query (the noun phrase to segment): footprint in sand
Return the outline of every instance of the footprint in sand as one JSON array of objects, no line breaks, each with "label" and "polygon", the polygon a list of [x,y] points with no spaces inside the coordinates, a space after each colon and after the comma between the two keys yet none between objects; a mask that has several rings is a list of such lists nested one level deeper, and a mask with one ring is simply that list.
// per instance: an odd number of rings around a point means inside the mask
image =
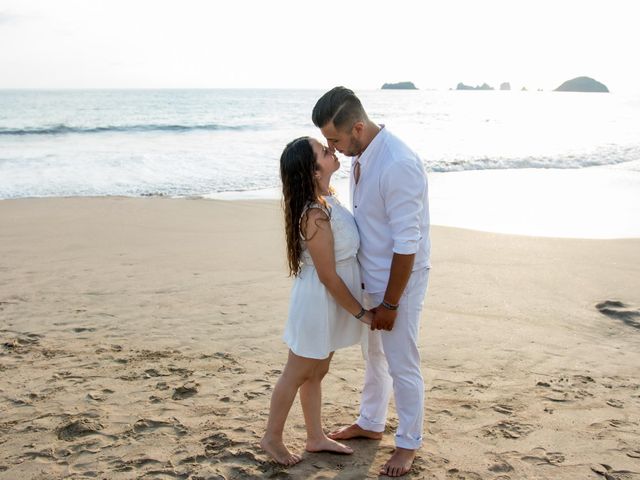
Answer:
[{"label": "footprint in sand", "polygon": [[143,456],[141,457],[129,460],[125,460],[118,464],[120,469],[124,468],[130,466],[134,469],[140,469],[147,466],[165,466],[166,462],[161,461]]},{"label": "footprint in sand", "polygon": [[622,321],[624,324],[640,330],[640,310],[631,308],[622,302],[613,300],[606,300],[606,301],[596,304],[595,308],[601,313],[611,318]]},{"label": "footprint in sand", "polygon": [[149,368],[151,369],[146,369],[141,376],[141,378],[148,379],[154,377],[170,376],[169,375],[171,374],[165,373],[164,373],[154,368]]},{"label": "footprint in sand", "polygon": [[514,407],[507,404],[496,404],[491,407],[493,410],[504,415],[513,415],[514,411]]},{"label": "footprint in sand", "polygon": [[157,360],[165,358],[170,358],[172,357],[177,358],[181,358],[180,352],[176,350],[158,350],[156,351],[144,349],[142,350],[137,350],[134,358],[137,360]]},{"label": "footprint in sand", "polygon": [[76,327],[71,330],[75,332],[75,333],[92,332],[96,332],[96,328],[90,327]]},{"label": "footprint in sand", "polygon": [[259,397],[263,395],[265,395],[265,393],[263,392],[249,391],[251,392],[244,392],[244,397],[248,400],[252,400]]},{"label": "footprint in sand", "polygon": [[627,470],[614,470],[610,465],[604,464],[595,464],[590,466],[591,470],[597,474],[603,476],[607,480],[631,480],[637,477],[636,472],[632,472]]},{"label": "footprint in sand", "polygon": [[107,396],[98,392],[88,392],[86,396],[87,399],[99,402],[101,402],[105,401],[106,397]]},{"label": "footprint in sand", "polygon": [[[116,472],[128,472],[141,469],[142,468],[150,466],[155,467],[163,467],[167,465],[167,462],[164,462],[150,458],[144,457],[141,457],[129,460],[115,459],[109,462],[112,470]],[[146,471],[143,476],[154,475],[154,472]],[[166,475],[173,476],[168,474]]]},{"label": "footprint in sand", "polygon": [[447,480],[483,480],[482,476],[474,472],[466,471],[461,471],[457,469],[453,468],[448,470],[446,476],[447,474]]},{"label": "footprint in sand", "polygon": [[556,403],[571,402],[584,399],[594,395],[588,390],[595,385],[595,381],[592,377],[583,375],[577,375],[570,377],[564,377],[553,378],[546,381],[537,381],[536,387],[547,389],[541,397],[545,399]]},{"label": "footprint in sand", "polygon": [[488,467],[488,470],[495,473],[503,473],[512,472],[513,468],[510,464],[505,461],[501,460],[500,460],[495,462],[495,463]]},{"label": "footprint in sand", "polygon": [[3,346],[11,352],[20,354],[27,353],[31,350],[31,348],[39,345],[40,338],[43,336],[36,334],[29,333],[25,334],[18,333],[19,336],[4,342]]},{"label": "footprint in sand", "polygon": [[615,399],[611,399],[607,401],[606,400],[606,404],[615,408],[624,408],[624,403],[621,401]]},{"label": "footprint in sand", "polygon": [[57,430],[57,435],[60,440],[72,441],[80,437],[97,434],[104,428],[103,425],[90,419],[83,418],[61,426]]},{"label": "footprint in sand", "polygon": [[612,419],[609,421],[609,425],[610,425],[615,428],[624,428],[633,429],[633,428],[638,426],[638,423],[624,420]]},{"label": "footprint in sand", "polygon": [[233,442],[224,432],[220,432],[211,435],[200,440],[204,444],[205,448],[205,452],[209,455],[217,455],[217,454],[233,444]]},{"label": "footprint in sand", "polygon": [[172,418],[171,422],[148,419],[139,419],[134,425],[132,429],[133,433],[139,434],[156,431],[162,429],[171,429],[179,436],[187,435],[188,431],[187,428],[179,422],[176,418]]},{"label": "footprint in sand", "polygon": [[199,384],[197,383],[191,382],[176,388],[172,396],[172,400],[179,400],[193,396],[198,392],[198,388]]},{"label": "footprint in sand", "polygon": [[[282,478],[281,475],[284,471],[283,467],[272,462],[265,456],[257,453],[248,448],[241,448],[237,450],[226,450],[224,454],[216,456],[222,464],[231,465],[230,472],[238,472],[233,474],[231,478]],[[339,463],[335,465],[336,469],[340,470],[345,467]],[[251,465],[252,472],[244,468]],[[262,475],[256,475],[259,471]]]},{"label": "footprint in sand", "polygon": [[565,460],[565,456],[558,452],[547,452],[543,447],[539,447],[534,449],[527,455],[521,457],[521,460],[531,464],[538,465],[552,465],[556,466],[562,464]]},{"label": "footprint in sand", "polygon": [[536,430],[533,425],[519,423],[515,421],[501,421],[496,424],[483,428],[484,436],[496,437],[501,436],[510,439],[517,439],[525,436]]},{"label": "footprint in sand", "polygon": [[620,432],[634,433],[638,431],[638,423],[624,420],[612,419],[590,424],[591,429],[596,430],[595,435],[599,439],[604,438],[608,438],[613,434],[611,429],[615,429]]},{"label": "footprint in sand", "polygon": [[173,374],[178,375],[184,378],[186,378],[193,375],[193,370],[190,370],[186,368],[171,366],[173,365],[169,365],[167,370]]},{"label": "footprint in sand", "polygon": [[[495,474],[504,474],[509,473],[514,471],[514,468],[512,466],[503,455],[497,454],[490,454],[489,457],[490,464],[487,469]],[[496,478],[506,479],[511,478],[505,475],[500,475]]]},{"label": "footprint in sand", "polygon": [[228,363],[224,363],[216,370],[219,372],[229,372],[235,374],[242,374],[246,373],[246,369],[242,367],[234,360],[233,362]]},{"label": "footprint in sand", "polygon": [[164,390],[168,390],[170,388],[168,384],[166,382],[162,381],[163,382],[158,382],[155,387],[156,389],[164,391]]},{"label": "footprint in sand", "polygon": [[640,459],[640,449],[636,450],[632,450],[627,452],[627,456],[631,457],[632,458]]}]

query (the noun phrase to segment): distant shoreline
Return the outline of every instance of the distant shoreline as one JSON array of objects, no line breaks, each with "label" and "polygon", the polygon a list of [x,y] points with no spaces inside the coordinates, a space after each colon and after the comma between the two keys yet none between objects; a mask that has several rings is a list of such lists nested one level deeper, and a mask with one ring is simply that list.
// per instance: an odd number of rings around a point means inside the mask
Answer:
[{"label": "distant shoreline", "polygon": [[[591,167],[591,169],[567,170],[541,169],[491,170],[452,172],[432,172],[428,174],[430,190],[430,207],[432,224],[487,232],[531,236],[593,239],[640,238],[640,172],[603,167]],[[62,199],[88,201],[99,199],[163,200],[253,202],[280,202],[281,194],[279,187],[265,189],[229,191],[202,195],[172,196],[152,193],[139,196],[108,195],[102,196],[27,197],[0,200],[0,203],[44,201]],[[333,183],[338,199],[349,208],[349,187],[347,178],[337,178]],[[592,191],[601,192],[597,199],[593,198]],[[535,193],[544,190],[545,196],[539,197]],[[593,222],[594,216],[600,219],[598,223]],[[635,197],[635,202],[624,201]],[[505,197],[510,198],[508,203],[503,202]]]}]

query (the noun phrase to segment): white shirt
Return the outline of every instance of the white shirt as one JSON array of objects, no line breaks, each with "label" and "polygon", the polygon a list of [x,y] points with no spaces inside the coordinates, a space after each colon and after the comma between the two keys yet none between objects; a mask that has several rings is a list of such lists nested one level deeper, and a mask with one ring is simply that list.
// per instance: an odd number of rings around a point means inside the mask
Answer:
[{"label": "white shirt", "polygon": [[350,186],[352,209],[360,235],[360,249],[358,254],[365,291],[369,293],[380,293],[386,291],[393,254],[415,254],[414,271],[430,266],[430,242],[429,229],[430,223],[428,203],[428,183],[422,160],[407,145],[383,127],[360,156],[352,158],[352,172],[356,161],[360,162],[360,176],[357,186],[352,173]]}]

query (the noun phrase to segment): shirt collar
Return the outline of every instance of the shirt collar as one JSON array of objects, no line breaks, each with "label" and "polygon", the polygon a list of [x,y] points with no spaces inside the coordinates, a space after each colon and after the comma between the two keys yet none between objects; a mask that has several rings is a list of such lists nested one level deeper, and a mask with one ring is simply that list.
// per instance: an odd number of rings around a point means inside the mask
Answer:
[{"label": "shirt collar", "polygon": [[359,156],[353,158],[353,162],[357,161],[360,163],[361,167],[365,165],[369,157],[371,157],[377,149],[379,145],[383,142],[383,137],[386,136],[387,132],[385,128],[385,124],[379,124],[380,129],[379,131],[366,148]]}]

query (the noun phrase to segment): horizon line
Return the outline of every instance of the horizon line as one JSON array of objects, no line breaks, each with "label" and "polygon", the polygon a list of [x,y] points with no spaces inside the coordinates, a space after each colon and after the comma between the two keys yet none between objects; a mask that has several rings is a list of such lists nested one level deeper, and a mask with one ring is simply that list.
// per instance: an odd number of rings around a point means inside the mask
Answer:
[{"label": "horizon line", "polygon": [[[334,87],[270,87],[244,86],[230,87],[226,86],[206,87],[192,87],[188,86],[180,87],[173,86],[125,87],[117,86],[65,87],[4,87],[0,86],[0,91],[101,91],[109,90],[113,91],[158,90],[255,90],[277,90],[324,91]],[[534,88],[527,88],[526,87],[512,88],[508,90],[503,90],[498,87],[486,90],[474,89],[467,90],[454,87],[442,88],[428,88],[402,89],[384,89],[381,87],[347,87],[357,91],[379,91],[383,90],[392,92],[403,91],[407,92],[416,91],[456,91],[465,92],[469,91],[476,92],[508,92],[529,93],[556,92],[556,89]],[[619,90],[611,91],[608,93],[640,93],[640,89],[628,90]],[[557,92],[560,93],[594,93],[592,92]]]}]

